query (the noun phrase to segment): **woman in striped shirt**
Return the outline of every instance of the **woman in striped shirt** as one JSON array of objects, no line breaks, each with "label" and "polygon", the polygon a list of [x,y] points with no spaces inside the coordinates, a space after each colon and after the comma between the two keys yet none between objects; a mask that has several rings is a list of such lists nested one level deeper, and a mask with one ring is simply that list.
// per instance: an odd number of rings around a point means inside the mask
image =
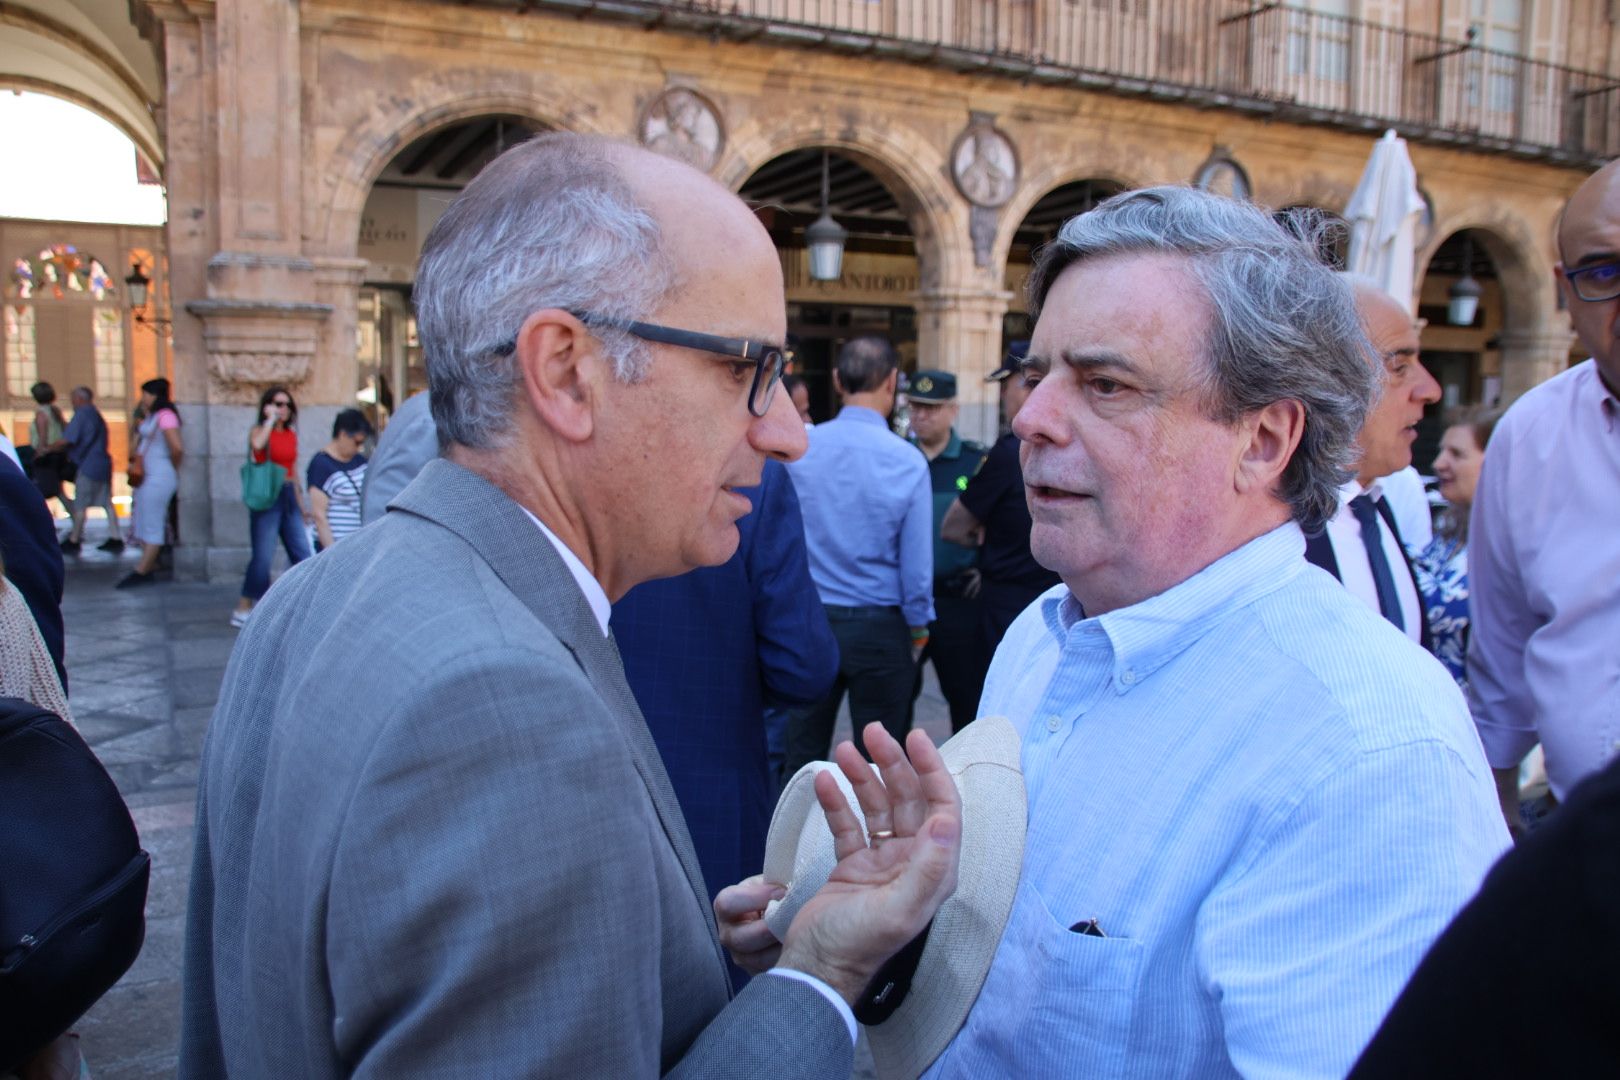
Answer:
[{"label": "woman in striped shirt", "polygon": [[360,450],[373,431],[369,421],[358,409],[345,409],[335,417],[331,441],[311,459],[307,471],[307,485],[317,533],[317,552],[330,547],[345,536],[361,527],[361,496],[364,486],[366,459]]}]

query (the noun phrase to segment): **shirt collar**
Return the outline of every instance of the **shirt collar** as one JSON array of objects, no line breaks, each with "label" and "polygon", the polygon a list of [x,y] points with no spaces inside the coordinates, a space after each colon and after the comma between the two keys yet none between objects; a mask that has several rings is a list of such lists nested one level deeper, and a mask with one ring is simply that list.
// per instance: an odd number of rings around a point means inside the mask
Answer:
[{"label": "shirt collar", "polygon": [[535,515],[526,508],[519,506],[553,546],[578,585],[599,625],[604,636],[608,636],[611,605],[604,590],[579,558]]},{"label": "shirt collar", "polygon": [[1377,503],[1382,497],[1381,478],[1376,479],[1364,488],[1357,479],[1353,478],[1339,489],[1339,504],[1341,509],[1346,506],[1355,498],[1363,494],[1368,495],[1371,501]]},{"label": "shirt collar", "polygon": [[1113,681],[1118,692],[1124,693],[1182,652],[1235,610],[1246,606],[1290,582],[1306,565],[1304,535],[1296,523],[1290,521],[1236,549],[1178,585],[1134,605],[1088,620],[1074,595],[1065,589],[1041,601],[1043,619],[1062,647],[1096,639],[1098,629],[1107,637],[1115,657]]},{"label": "shirt collar", "polygon": [[873,425],[887,429],[888,421],[874,410],[864,406],[844,404],[834,421],[850,421]]}]

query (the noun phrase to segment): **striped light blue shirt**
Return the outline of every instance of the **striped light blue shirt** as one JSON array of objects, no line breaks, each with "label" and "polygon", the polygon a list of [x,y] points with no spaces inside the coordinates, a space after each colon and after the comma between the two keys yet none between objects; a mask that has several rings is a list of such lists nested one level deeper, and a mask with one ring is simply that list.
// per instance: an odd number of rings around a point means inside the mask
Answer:
[{"label": "striped light blue shirt", "polygon": [[927,459],[919,449],[892,433],[878,412],[861,406],[845,406],[835,419],[809,429],[806,455],[788,467],[801,504],[811,575],[824,605],[900,607],[908,626],[926,626],[934,619],[932,493]]},{"label": "striped light blue shirt", "polygon": [[[1250,542],[1179,585],[1136,605],[1087,620],[1064,585],[1051,590],[1018,618],[994,657],[979,714],[1009,716],[1022,731],[1030,823],[1018,895],[986,982],[961,1032],[931,1069],[929,1076],[1224,1077],[1343,1077],[1429,945],[1509,844],[1488,768],[1457,687],[1438,663],[1303,557],[1303,535],[1290,523]],[[1070,930],[1095,918],[1103,937]]]}]

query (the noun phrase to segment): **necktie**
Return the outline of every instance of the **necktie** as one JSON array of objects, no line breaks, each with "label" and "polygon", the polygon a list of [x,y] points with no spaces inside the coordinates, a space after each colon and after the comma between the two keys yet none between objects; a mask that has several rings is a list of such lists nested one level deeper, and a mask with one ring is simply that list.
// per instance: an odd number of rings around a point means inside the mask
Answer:
[{"label": "necktie", "polygon": [[1398,628],[1404,630],[1404,621],[1399,597],[1385,552],[1376,506],[1368,495],[1363,494],[1352,499],[1349,505],[1354,516],[1359,523],[1361,536],[1373,575],[1381,612],[1384,617]]}]

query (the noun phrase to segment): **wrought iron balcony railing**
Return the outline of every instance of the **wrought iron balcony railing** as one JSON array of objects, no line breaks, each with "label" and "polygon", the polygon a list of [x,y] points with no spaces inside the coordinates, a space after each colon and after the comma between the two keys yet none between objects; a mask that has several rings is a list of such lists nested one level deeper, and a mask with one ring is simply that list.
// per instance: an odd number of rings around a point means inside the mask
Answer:
[{"label": "wrought iron balcony railing", "polygon": [[1370,130],[1391,126],[1418,140],[1463,145],[1571,164],[1592,165],[1620,154],[1620,79],[1452,40],[1256,0],[524,0],[524,6],[617,18],[729,38],[818,47],[933,63],[965,71],[995,72],[1043,83],[1067,84],[1238,109],[1301,122]]}]

